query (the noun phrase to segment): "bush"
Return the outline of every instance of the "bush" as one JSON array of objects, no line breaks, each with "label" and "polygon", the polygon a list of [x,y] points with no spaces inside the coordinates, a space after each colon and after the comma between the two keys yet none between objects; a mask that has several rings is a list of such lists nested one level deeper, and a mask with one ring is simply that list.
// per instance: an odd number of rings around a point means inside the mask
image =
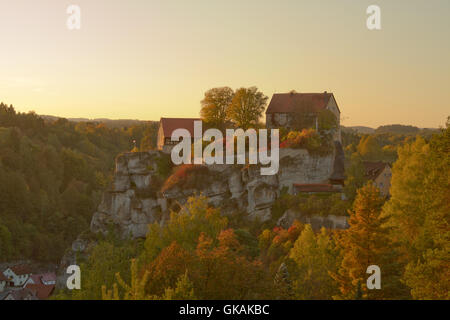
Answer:
[{"label": "bush", "polygon": [[290,131],[283,140],[280,145],[280,148],[284,148],[305,149],[312,154],[319,155],[327,155],[331,153],[333,149],[332,140],[330,135],[325,133],[319,134],[316,130],[312,129],[304,129],[301,131]]},{"label": "bush", "polygon": [[161,191],[164,192],[177,186],[185,188],[198,188],[202,187],[204,180],[208,178],[209,169],[204,165],[184,164],[177,167],[175,167],[173,173],[167,179],[162,187]]}]

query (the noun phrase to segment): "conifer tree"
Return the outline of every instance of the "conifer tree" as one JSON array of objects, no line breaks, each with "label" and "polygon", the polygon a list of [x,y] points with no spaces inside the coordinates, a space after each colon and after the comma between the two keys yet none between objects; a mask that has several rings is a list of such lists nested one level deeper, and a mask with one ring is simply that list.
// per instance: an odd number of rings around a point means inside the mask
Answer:
[{"label": "conifer tree", "polygon": [[[358,287],[361,286],[362,298],[373,299],[400,298],[405,289],[399,281],[401,270],[394,244],[389,240],[389,228],[385,226],[388,217],[381,217],[381,211],[384,201],[378,189],[371,183],[369,183],[359,190],[352,209],[349,213],[349,229],[343,231],[338,239],[338,243],[343,255],[342,263],[337,273],[331,274],[339,286],[340,294],[335,298],[346,299],[354,299],[358,294]],[[366,283],[369,276],[366,272],[369,265],[378,265],[381,270],[381,289],[368,290]]]}]

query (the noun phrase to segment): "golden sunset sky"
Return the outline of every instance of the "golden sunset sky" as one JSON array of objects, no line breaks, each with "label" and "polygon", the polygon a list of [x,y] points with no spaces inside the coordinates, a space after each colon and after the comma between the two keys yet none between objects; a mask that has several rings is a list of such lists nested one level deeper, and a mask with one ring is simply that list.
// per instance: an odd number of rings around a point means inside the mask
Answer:
[{"label": "golden sunset sky", "polygon": [[[287,92],[294,89],[298,92],[333,92],[341,109],[344,126],[361,125],[376,127],[380,125],[397,123],[428,127],[437,127],[444,124],[450,110],[450,0],[297,0],[293,1],[233,0],[222,1],[210,0],[151,1],[147,0],[0,0],[0,101],[14,105],[18,111],[69,117],[157,120],[161,117],[197,117],[204,92],[210,88],[220,86],[240,87],[256,86],[270,97],[276,92]],[[370,32],[366,27],[366,8],[372,4],[380,5],[382,30]],[[81,7],[81,30],[70,31],[66,26],[67,8],[71,3]]]}]

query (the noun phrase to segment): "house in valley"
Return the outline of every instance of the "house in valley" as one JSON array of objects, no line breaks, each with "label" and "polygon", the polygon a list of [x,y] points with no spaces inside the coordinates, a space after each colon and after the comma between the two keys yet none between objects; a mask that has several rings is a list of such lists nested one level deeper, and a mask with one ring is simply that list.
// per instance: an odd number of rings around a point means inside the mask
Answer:
[{"label": "house in valley", "polygon": [[194,121],[199,121],[202,119],[196,118],[161,118],[160,120],[157,138],[157,148],[162,151],[166,153],[170,153],[174,145],[178,144],[178,141],[171,141],[171,137],[173,132],[177,129],[185,129],[189,132],[192,140],[194,136]]},{"label": "house in valley", "polygon": [[25,264],[21,265],[16,265],[11,267],[5,268],[7,269],[3,271],[3,275],[8,279],[10,286],[19,287],[23,286],[28,280],[32,274],[31,270],[29,266]]},{"label": "house in valley", "polygon": [[35,292],[30,289],[26,288],[20,288],[22,289],[14,290],[10,290],[4,293],[0,298],[0,300],[38,300],[38,299]]},{"label": "house in valley", "polygon": [[334,141],[341,141],[340,118],[340,111],[333,93],[324,92],[322,93],[299,93],[292,91],[288,93],[277,93],[273,95],[266,112],[266,127],[270,129],[284,127],[290,129],[298,130],[302,128],[314,128],[319,131],[322,115],[325,116],[326,109],[335,117],[336,128],[332,131]]},{"label": "house in valley", "polygon": [[41,275],[41,282],[45,285],[49,286],[50,285],[55,285],[56,283],[56,274],[53,272],[49,273],[46,273]]},{"label": "house in valley", "polygon": [[371,180],[379,189],[381,194],[385,196],[389,196],[389,190],[391,185],[391,181],[392,173],[390,165],[386,163],[379,161],[364,161],[363,163],[365,171],[365,175],[366,179]]}]

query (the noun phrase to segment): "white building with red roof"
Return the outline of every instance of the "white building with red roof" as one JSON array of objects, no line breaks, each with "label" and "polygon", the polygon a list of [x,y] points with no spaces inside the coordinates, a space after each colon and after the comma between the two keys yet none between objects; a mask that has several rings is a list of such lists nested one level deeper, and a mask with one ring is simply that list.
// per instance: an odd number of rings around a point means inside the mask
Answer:
[{"label": "white building with red roof", "polygon": [[30,277],[32,273],[30,268],[28,265],[24,264],[22,265],[17,265],[9,267],[5,270],[3,271],[3,275],[7,278],[11,286],[18,287],[20,287],[24,285]]},{"label": "white building with red roof", "polygon": [[168,153],[172,150],[173,146],[180,142],[175,141],[171,141],[171,137],[173,132],[177,129],[186,129],[189,133],[192,141],[194,137],[194,122],[202,120],[198,118],[161,118],[160,121],[157,140],[157,148],[162,151]]}]

